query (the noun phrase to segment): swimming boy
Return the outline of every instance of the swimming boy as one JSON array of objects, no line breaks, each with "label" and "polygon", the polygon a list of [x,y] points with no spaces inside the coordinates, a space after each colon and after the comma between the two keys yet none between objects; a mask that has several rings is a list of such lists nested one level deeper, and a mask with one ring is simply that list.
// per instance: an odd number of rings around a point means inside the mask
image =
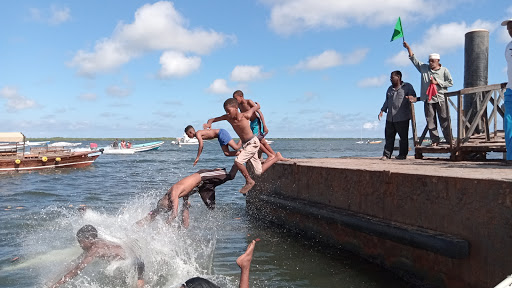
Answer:
[{"label": "swimming boy", "polygon": [[[84,251],[80,257],[81,259],[79,263],[71,270],[67,273],[57,282],[51,288],[57,287],[69,281],[79,274],[84,268],[96,258],[105,259],[110,261],[123,260],[127,258],[125,249],[116,243],[99,238],[97,230],[93,225],[85,225],[79,229],[76,235],[78,243]],[[144,270],[144,263],[139,259],[137,259],[135,264],[138,276],[137,287],[144,287],[144,282],[143,276]]]},{"label": "swimming boy", "polygon": [[[275,153],[268,143],[264,138],[268,133],[268,129],[265,123],[263,114],[260,108],[251,115],[250,121],[250,125],[254,135],[256,135],[260,141],[261,145],[260,147],[261,151],[267,154],[268,159],[275,157]],[[239,104],[239,108],[242,113],[247,111],[255,106],[255,102],[249,99],[245,99],[242,90],[238,90],[233,93],[233,98],[236,99]],[[263,127],[263,133],[261,132],[262,130]]]},{"label": "swimming boy", "polygon": [[[237,152],[236,150],[240,149],[241,145],[241,140],[237,143],[232,139],[228,131],[224,129],[218,129],[200,130],[196,132],[192,125],[188,125],[185,129],[186,135],[190,138],[197,137],[199,144],[197,156],[193,164],[194,167],[198,161],[203,149],[203,140],[207,140],[217,138],[225,156],[236,156]],[[236,151],[230,151],[229,147],[233,148]]]},{"label": "swimming boy", "polygon": [[[236,263],[240,267],[241,271],[240,277],[239,288],[249,288],[249,277],[250,267],[251,263],[256,242],[253,240],[248,246],[244,254],[243,254],[237,258]],[[195,277],[186,281],[180,288],[220,288],[220,287],[208,280],[200,277]]]},{"label": "swimming boy", "polygon": [[[215,209],[215,188],[227,181],[234,179],[238,170],[234,165],[228,174],[224,168],[210,169],[202,169],[182,179],[173,185],[163,197],[157,202],[157,207],[153,210],[144,218],[136,222],[140,226],[155,219],[157,215],[163,212],[171,212],[166,222],[169,224],[177,217],[179,203],[179,198],[183,198],[185,202],[185,206],[187,206],[188,197],[193,194],[193,191],[197,188],[200,195],[207,208],[211,210]],[[184,221],[188,220],[185,214]],[[183,225],[186,227],[189,225]]]}]

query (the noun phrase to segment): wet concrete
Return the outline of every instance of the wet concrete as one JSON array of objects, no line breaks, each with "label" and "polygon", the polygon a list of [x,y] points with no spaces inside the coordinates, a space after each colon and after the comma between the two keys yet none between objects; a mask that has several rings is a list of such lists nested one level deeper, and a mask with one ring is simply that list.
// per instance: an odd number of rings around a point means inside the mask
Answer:
[{"label": "wet concrete", "polygon": [[296,159],[276,164],[257,180],[257,184],[247,197],[247,206],[252,216],[298,231],[333,246],[352,251],[395,272],[410,281],[425,287],[493,287],[512,272],[512,215],[512,167],[496,162],[451,162],[443,160],[418,160],[414,159],[381,161],[377,158],[330,158],[326,159]]}]

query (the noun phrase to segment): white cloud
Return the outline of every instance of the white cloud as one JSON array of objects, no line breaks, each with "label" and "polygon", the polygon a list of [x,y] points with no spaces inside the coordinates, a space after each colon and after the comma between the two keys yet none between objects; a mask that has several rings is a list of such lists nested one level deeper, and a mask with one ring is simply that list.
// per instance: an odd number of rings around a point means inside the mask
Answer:
[{"label": "white cloud", "polygon": [[159,72],[159,76],[163,78],[176,77],[182,77],[188,75],[193,72],[199,69],[201,62],[201,58],[196,56],[186,57],[183,53],[172,51],[165,51],[160,58],[160,64],[163,66]]},{"label": "white cloud", "polygon": [[87,101],[95,101],[97,99],[97,95],[94,93],[84,93],[79,96],[79,99]]},{"label": "white cloud", "polygon": [[55,6],[51,6],[51,15],[49,19],[49,23],[56,25],[63,23],[71,19],[70,10],[68,7],[59,8]]},{"label": "white cloud", "polygon": [[96,44],[93,52],[79,50],[68,65],[78,68],[78,73],[83,76],[93,76],[99,72],[108,72],[113,70],[146,52],[170,50],[185,53],[206,54],[224,43],[228,36],[211,30],[195,29],[187,29],[187,22],[175,9],[171,2],[160,1],[156,3],[144,5],[135,12],[135,20],[129,24],[119,23],[110,38],[99,40]]},{"label": "white cloud", "polygon": [[401,15],[401,19],[421,19],[425,20],[430,18],[437,13],[431,13],[431,11],[438,11],[440,6],[445,11],[455,5],[454,3],[448,4],[444,1],[436,0],[390,0],[386,1],[360,0],[355,1],[325,0],[320,1],[316,0],[263,0],[267,5],[271,6],[271,13],[269,26],[277,33],[286,35],[317,28],[331,28],[338,29],[348,27],[355,24],[373,26],[384,24],[388,25],[396,23],[397,15]]},{"label": "white cloud", "polygon": [[58,25],[68,21],[71,19],[71,15],[69,7],[58,7],[53,5],[48,9],[43,10],[36,8],[29,8],[29,11],[31,19],[38,22],[42,22],[47,23],[53,25]]},{"label": "white cloud", "polygon": [[111,85],[105,89],[105,92],[111,96],[121,98],[127,97],[127,96],[131,95],[132,91],[132,89],[130,88],[121,87],[116,85]]},{"label": "white cloud", "polygon": [[322,53],[318,55],[309,57],[305,60],[299,62],[295,67],[295,69],[306,70],[321,70],[338,66],[343,65],[350,65],[360,63],[366,56],[368,49],[359,49],[349,54],[344,55],[337,52],[333,50],[327,50]]},{"label": "white cloud", "polygon": [[227,81],[224,79],[215,79],[212,84],[208,87],[207,91],[214,94],[226,94],[230,93],[235,90],[229,87],[228,88]]},{"label": "white cloud", "polygon": [[245,82],[252,81],[269,77],[271,73],[268,73],[262,72],[262,66],[252,66],[238,65],[233,69],[231,73],[230,78],[232,81],[241,82]]},{"label": "white cloud", "polygon": [[380,87],[385,84],[388,79],[389,76],[387,75],[380,75],[382,76],[371,77],[360,80],[357,84],[358,87]]},{"label": "white cloud", "polygon": [[[465,34],[470,31],[476,29],[487,29],[490,33],[496,28],[496,24],[489,22],[480,20],[476,20],[473,24],[468,25],[464,22],[453,22],[445,24],[432,26],[426,33],[420,43],[409,44],[416,57],[421,60],[427,58],[428,54],[433,53],[441,53],[441,62],[443,58],[443,54],[449,53],[459,48],[464,46],[465,38]],[[393,64],[400,66],[405,66],[410,64],[408,53],[404,50],[400,51],[387,61]]]},{"label": "white cloud", "polygon": [[499,34],[498,39],[501,43],[508,43],[512,40],[510,34],[509,36],[508,30],[504,27],[500,26],[501,29],[499,29],[498,34]]},{"label": "white cloud", "polygon": [[0,91],[0,97],[7,99],[6,106],[7,110],[12,112],[20,110],[28,109],[36,107],[37,103],[33,100],[27,98],[19,94],[17,88],[8,86],[4,86]]},{"label": "white cloud", "polygon": [[364,129],[375,130],[379,127],[379,123],[381,122],[378,121],[375,121],[371,122],[367,122],[363,124],[363,127]]}]

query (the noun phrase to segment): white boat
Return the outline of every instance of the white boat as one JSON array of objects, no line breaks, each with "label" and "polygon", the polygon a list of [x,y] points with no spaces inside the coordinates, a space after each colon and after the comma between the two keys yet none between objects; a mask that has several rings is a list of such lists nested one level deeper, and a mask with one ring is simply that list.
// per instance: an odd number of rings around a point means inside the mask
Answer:
[{"label": "white boat", "polygon": [[183,137],[176,138],[177,141],[172,141],[171,144],[180,145],[178,146],[185,145],[198,145],[199,143],[199,141],[194,137],[195,138],[190,138],[185,134],[184,133]]},{"label": "white boat", "polygon": [[83,143],[64,142],[56,142],[48,144],[49,147],[74,147],[79,146]]},{"label": "white boat", "polygon": [[154,142],[139,144],[134,145],[130,148],[113,147],[111,146],[105,147],[103,153],[106,154],[133,154],[137,152],[142,152],[159,149],[164,143],[164,141],[156,141],[158,142]]}]

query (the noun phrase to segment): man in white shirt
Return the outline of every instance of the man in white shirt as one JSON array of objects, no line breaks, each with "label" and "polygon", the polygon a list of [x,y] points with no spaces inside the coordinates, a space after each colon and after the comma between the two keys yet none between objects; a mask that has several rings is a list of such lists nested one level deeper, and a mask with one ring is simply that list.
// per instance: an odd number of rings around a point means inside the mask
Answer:
[{"label": "man in white shirt", "polygon": [[[505,58],[507,62],[507,69],[508,81],[504,95],[504,101],[505,109],[504,118],[503,123],[504,121],[505,141],[507,150],[506,159],[508,164],[512,163],[512,41],[506,46],[505,53]],[[512,19],[508,19],[501,23],[502,26],[506,26],[509,34],[512,38]]]}]

